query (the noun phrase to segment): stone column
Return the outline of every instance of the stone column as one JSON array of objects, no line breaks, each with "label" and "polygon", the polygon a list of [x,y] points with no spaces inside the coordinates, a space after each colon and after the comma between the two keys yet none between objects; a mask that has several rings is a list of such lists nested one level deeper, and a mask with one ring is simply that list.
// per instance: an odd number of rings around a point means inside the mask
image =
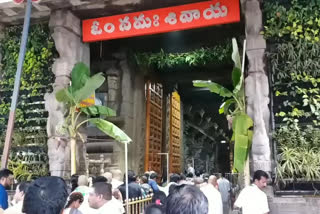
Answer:
[{"label": "stone column", "polygon": [[[74,64],[81,61],[89,65],[90,61],[90,52],[88,44],[83,44],[81,40],[81,23],[79,18],[78,18],[68,10],[59,10],[53,12],[50,17],[49,26],[52,32],[52,36],[54,40],[56,48],[59,54],[59,58],[55,60],[52,69],[55,76],[55,81],[53,85],[53,92],[45,95],[45,107],[49,114],[47,123],[48,145],[49,164],[51,175],[66,177],[70,177],[70,149],[69,142],[67,139],[68,136],[61,136],[57,130],[57,128],[63,124],[66,113],[67,113],[65,107],[55,99],[55,93],[60,89],[68,87],[70,82],[70,75]],[[85,160],[85,154],[86,152],[83,143],[78,143],[78,146],[83,148],[82,150],[84,155],[78,155],[81,159]]]},{"label": "stone column", "polygon": [[245,27],[247,43],[247,55],[249,63],[248,71],[248,75],[245,80],[245,87],[247,103],[247,112],[254,122],[254,130],[251,154],[252,159],[250,165],[252,172],[259,169],[269,172],[271,172],[271,165],[270,142],[268,134],[269,132],[269,123],[270,111],[268,106],[269,102],[269,89],[268,78],[266,74],[265,61],[265,56],[266,42],[260,32],[263,26],[262,21],[262,13],[260,8],[260,4],[258,0],[248,0],[244,3],[245,11],[246,25]]}]

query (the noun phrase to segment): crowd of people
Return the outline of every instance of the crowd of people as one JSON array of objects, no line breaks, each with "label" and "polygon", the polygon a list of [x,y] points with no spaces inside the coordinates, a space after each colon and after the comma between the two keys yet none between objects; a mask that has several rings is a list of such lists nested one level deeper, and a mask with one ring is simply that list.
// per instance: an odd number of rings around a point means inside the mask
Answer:
[{"label": "crowd of people", "polygon": [[[5,189],[11,186],[14,180],[13,173],[7,169],[0,170],[0,213],[9,214],[107,214],[121,214],[125,213],[125,207],[122,202],[126,197],[126,186],[125,181],[120,170],[113,170],[102,175],[93,178],[89,178],[85,175],[73,175],[69,186],[62,178],[52,176],[39,178],[31,182],[21,182],[17,187],[12,201],[8,204],[8,195]],[[230,193],[232,192],[232,187],[223,174],[218,178],[213,175],[204,174],[200,175],[193,175],[193,171],[188,170],[187,175],[179,174],[170,174],[170,180],[164,185],[159,185],[157,181],[158,177],[156,172],[147,172],[141,176],[137,176],[133,171],[128,170],[128,193],[129,197],[134,199],[152,196],[152,203],[147,206],[141,213],[148,214],[229,214],[231,209]],[[253,184],[242,191],[234,204],[236,208],[242,208],[243,214],[265,214],[269,212],[267,200],[265,193],[261,191],[267,184],[268,174],[263,171],[259,170],[255,172],[253,179]],[[249,203],[250,199],[254,199],[256,203]]]}]

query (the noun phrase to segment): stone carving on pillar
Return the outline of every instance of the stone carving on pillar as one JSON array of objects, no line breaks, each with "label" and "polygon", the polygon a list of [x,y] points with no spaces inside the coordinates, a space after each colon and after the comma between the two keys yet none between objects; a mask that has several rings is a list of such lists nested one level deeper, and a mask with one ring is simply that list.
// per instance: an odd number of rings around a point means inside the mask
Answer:
[{"label": "stone carving on pillar", "polygon": [[[81,61],[89,65],[89,47],[81,42],[80,20],[69,11],[65,10],[59,10],[52,13],[50,19],[49,24],[55,44],[55,46],[59,54],[59,58],[55,60],[52,69],[55,76],[55,81],[53,85],[53,92],[45,95],[45,107],[49,114],[47,123],[48,145],[49,167],[51,175],[63,177],[70,177],[70,149],[68,136],[62,134],[59,128],[64,122],[64,118],[67,112],[64,106],[56,100],[55,93],[60,89],[68,87],[70,83],[70,75],[74,64]],[[82,158],[85,162],[85,153],[87,152],[79,152],[79,154],[84,154]],[[85,148],[80,141],[79,146],[81,149]]]},{"label": "stone carving on pillar", "polygon": [[249,63],[248,71],[248,75],[245,80],[245,86],[247,105],[247,112],[254,122],[254,130],[251,157],[252,157],[251,164],[251,169],[254,171],[260,169],[271,173],[271,157],[269,135],[268,137],[269,129],[269,123],[270,111],[268,106],[269,102],[269,86],[268,79],[266,72],[264,58],[265,60],[265,54],[266,42],[260,32],[262,28],[262,13],[260,8],[260,4],[258,0],[247,0],[245,3],[246,31],[247,45],[247,55]]}]

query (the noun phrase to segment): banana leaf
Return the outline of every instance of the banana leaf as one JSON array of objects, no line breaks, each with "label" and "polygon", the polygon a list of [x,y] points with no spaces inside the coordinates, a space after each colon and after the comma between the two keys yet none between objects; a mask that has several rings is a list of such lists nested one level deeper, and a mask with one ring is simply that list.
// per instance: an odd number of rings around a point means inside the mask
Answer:
[{"label": "banana leaf", "polygon": [[72,83],[71,86],[71,91],[74,92],[80,89],[85,86],[85,84],[90,77],[90,71],[87,65],[81,62],[82,63],[77,63],[74,67],[71,74]]},{"label": "banana leaf", "polygon": [[62,89],[58,91],[57,91],[55,96],[56,96],[57,101],[65,103],[72,106],[73,105],[75,105],[75,103],[74,99],[72,95],[69,91],[68,88],[64,88],[66,89]]},{"label": "banana leaf", "polygon": [[77,104],[91,96],[95,91],[97,89],[104,83],[105,79],[105,77],[101,74],[103,73],[98,73],[91,77],[86,81],[84,86],[76,91],[73,92],[73,94],[75,101]]},{"label": "banana leaf", "polygon": [[212,92],[217,94],[223,97],[232,97],[232,95],[233,95],[231,91],[224,87],[219,84],[209,81],[208,81],[197,80],[193,81],[193,86],[198,87],[203,87],[207,88]]},{"label": "banana leaf", "polygon": [[234,152],[234,167],[237,172],[242,172],[244,168],[245,164],[251,144],[252,134],[252,130],[248,130],[253,126],[253,122],[251,118],[246,114],[245,113],[241,113],[241,114],[235,116],[234,120],[233,121],[233,131],[235,143]]},{"label": "banana leaf", "polygon": [[123,143],[129,143],[132,141],[130,137],[125,134],[126,133],[112,123],[102,119],[98,118],[94,118],[87,120],[90,122],[97,126],[96,127],[107,135],[113,138],[117,141]]},{"label": "banana leaf", "polygon": [[231,98],[227,100],[220,106],[219,110],[219,114],[227,114],[225,115],[229,114],[229,109],[232,104],[236,103],[235,99],[233,98]]},{"label": "banana leaf", "polygon": [[242,70],[241,60],[238,47],[237,42],[235,38],[233,38],[232,41],[233,51],[232,55],[232,59],[234,63],[234,67],[232,73],[232,77],[234,88],[233,93],[236,94],[243,88],[243,83],[244,79],[243,75]]},{"label": "banana leaf", "polygon": [[243,172],[244,168],[248,153],[249,148],[248,147],[248,140],[249,142],[248,136],[242,135],[235,135],[235,139],[234,154],[234,169],[238,172]]},{"label": "banana leaf", "polygon": [[102,115],[111,117],[112,116],[116,116],[116,112],[112,109],[108,107],[104,106],[97,106],[96,105],[92,106],[84,107],[80,108],[80,111],[90,116]]}]

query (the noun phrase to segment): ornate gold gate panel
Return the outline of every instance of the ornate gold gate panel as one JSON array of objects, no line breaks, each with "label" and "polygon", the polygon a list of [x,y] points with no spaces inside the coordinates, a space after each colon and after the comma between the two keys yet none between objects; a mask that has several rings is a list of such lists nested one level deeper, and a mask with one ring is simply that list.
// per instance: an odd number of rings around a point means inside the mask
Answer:
[{"label": "ornate gold gate panel", "polygon": [[170,111],[170,142],[169,146],[170,160],[170,173],[181,173],[181,112],[180,110],[181,106],[180,97],[178,93],[177,92],[173,92],[171,96]]},{"label": "ornate gold gate panel", "polygon": [[155,171],[160,175],[162,174],[161,157],[162,156],[157,153],[161,153],[162,149],[162,109],[163,89],[161,84],[148,82],[146,84],[146,139],[145,162],[145,171],[149,171],[151,170]]}]

